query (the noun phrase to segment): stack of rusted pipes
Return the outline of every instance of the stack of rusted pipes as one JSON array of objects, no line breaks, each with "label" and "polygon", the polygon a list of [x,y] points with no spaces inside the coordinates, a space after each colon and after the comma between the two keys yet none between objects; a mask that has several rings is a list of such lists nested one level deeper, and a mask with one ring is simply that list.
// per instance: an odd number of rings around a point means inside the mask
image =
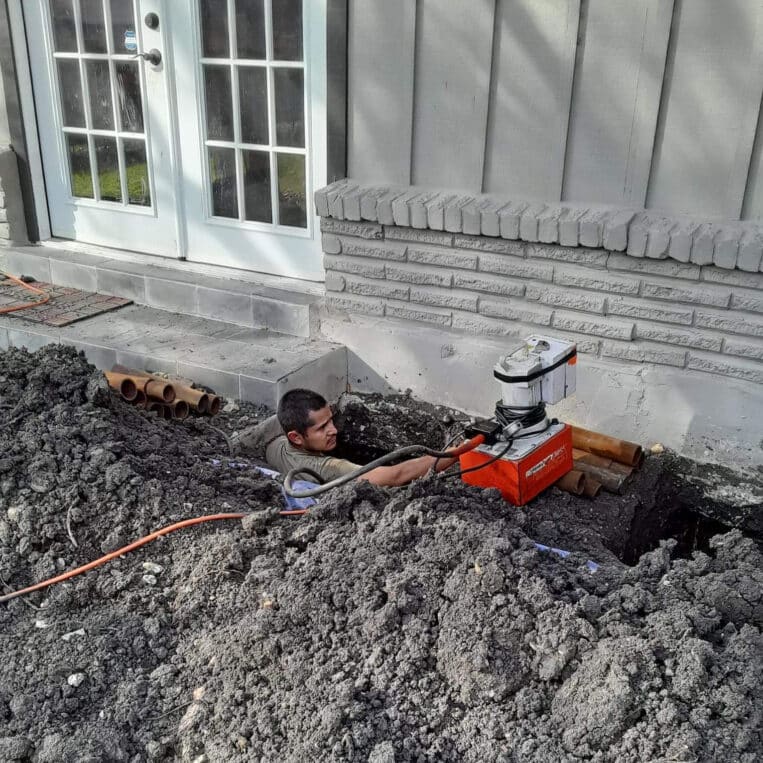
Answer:
[{"label": "stack of rusted pipes", "polygon": [[556,483],[557,487],[573,494],[595,499],[602,489],[615,494],[621,494],[628,479],[643,464],[644,454],[640,445],[581,428],[572,426],[573,455],[574,469],[569,472]]},{"label": "stack of rusted pipes", "polygon": [[191,383],[181,380],[169,380],[147,372],[133,369],[117,364],[109,371],[104,372],[110,387],[119,393],[124,400],[149,411],[153,411],[163,418],[181,420],[187,418],[191,412],[201,415],[216,415],[221,409],[221,399],[216,395],[192,388]]}]

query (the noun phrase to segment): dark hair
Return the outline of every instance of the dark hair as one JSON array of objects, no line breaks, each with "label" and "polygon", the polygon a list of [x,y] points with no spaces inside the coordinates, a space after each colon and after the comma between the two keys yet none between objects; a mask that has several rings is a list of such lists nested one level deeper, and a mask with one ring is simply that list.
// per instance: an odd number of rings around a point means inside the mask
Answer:
[{"label": "dark hair", "polygon": [[327,402],[323,396],[313,391],[306,389],[293,389],[284,394],[278,403],[277,417],[285,434],[293,430],[303,435],[311,424],[310,417],[311,412],[319,410],[327,406]]}]

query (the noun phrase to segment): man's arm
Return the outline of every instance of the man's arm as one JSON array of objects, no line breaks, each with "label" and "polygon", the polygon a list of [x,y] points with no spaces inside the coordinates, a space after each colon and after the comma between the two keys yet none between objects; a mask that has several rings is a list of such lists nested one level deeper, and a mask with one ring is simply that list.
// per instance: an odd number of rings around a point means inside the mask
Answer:
[{"label": "man's arm", "polygon": [[436,470],[439,472],[447,468],[457,461],[457,458],[442,458],[438,459],[432,456],[425,455],[395,465],[378,467],[359,477],[358,480],[365,480],[380,486],[400,486],[408,483],[415,479],[425,476],[437,461]]}]

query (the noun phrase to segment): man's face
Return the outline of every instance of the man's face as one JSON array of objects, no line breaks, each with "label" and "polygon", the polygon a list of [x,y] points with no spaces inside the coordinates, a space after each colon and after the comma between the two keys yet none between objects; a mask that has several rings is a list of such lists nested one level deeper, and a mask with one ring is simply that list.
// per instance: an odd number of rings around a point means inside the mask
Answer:
[{"label": "man's face", "polygon": [[321,409],[310,413],[310,424],[304,434],[293,431],[288,433],[289,440],[298,447],[315,452],[328,452],[334,450],[337,444],[337,430],[333,422],[333,413],[328,405]]}]

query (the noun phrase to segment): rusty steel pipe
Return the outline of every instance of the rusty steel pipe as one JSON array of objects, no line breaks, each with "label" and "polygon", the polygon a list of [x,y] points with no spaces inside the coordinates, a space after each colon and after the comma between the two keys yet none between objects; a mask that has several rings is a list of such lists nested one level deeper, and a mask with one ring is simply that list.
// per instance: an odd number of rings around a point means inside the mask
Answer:
[{"label": "rusty steel pipe", "polygon": [[194,410],[201,414],[208,413],[210,395],[187,384],[175,381],[170,381],[155,374],[144,371],[129,368],[120,364],[113,365],[113,370],[124,373],[129,373],[130,375],[144,377],[159,382],[167,383],[171,384],[175,392],[175,399],[182,399]]},{"label": "rusty steel pipe", "polygon": [[150,412],[155,412],[160,417],[164,417],[164,404],[156,401],[148,401],[146,406],[146,410]]},{"label": "rusty steel pipe", "polygon": [[143,390],[136,390],[136,398],[132,401],[135,406],[141,408],[145,408],[147,403],[147,398]]},{"label": "rusty steel pipe", "polygon": [[194,389],[185,385],[175,384],[176,400],[181,400],[187,403],[189,407],[201,414],[207,413],[209,408],[209,402],[210,396],[203,391]]},{"label": "rusty steel pipe", "polygon": [[170,404],[163,404],[161,414],[165,420],[173,420],[173,413],[172,408]]},{"label": "rusty steel pipe", "polygon": [[573,447],[587,451],[601,457],[608,458],[631,467],[638,467],[643,462],[643,451],[640,445],[574,426],[572,426]]},{"label": "rusty steel pipe", "polygon": [[213,416],[218,414],[221,408],[222,402],[220,397],[216,395],[209,395],[209,404],[207,412],[208,414]]},{"label": "rusty steel pipe", "polygon": [[555,486],[568,493],[579,496],[583,494],[585,479],[585,475],[581,472],[573,469],[565,474],[565,475],[555,482]]},{"label": "rusty steel pipe", "polygon": [[149,378],[145,382],[144,388],[145,394],[150,398],[167,404],[172,403],[175,399],[175,391],[173,385],[165,381],[159,381]]},{"label": "rusty steel pipe", "polygon": [[574,469],[584,473],[588,477],[589,475],[601,484],[604,489],[615,494],[621,494],[626,477],[609,470],[581,461],[574,461]]},{"label": "rusty steel pipe", "polygon": [[172,419],[183,420],[187,418],[190,412],[189,404],[185,400],[177,399],[166,407],[172,412]]},{"label": "rusty steel pipe", "polygon": [[573,448],[573,460],[580,461],[621,474],[625,477],[629,477],[633,473],[634,468],[625,465],[611,459],[602,457],[581,449]]},{"label": "rusty steel pipe", "polygon": [[105,371],[104,374],[110,387],[121,394],[124,399],[128,401],[133,401],[136,399],[138,390],[140,386],[140,380],[137,381],[131,376],[124,374]]},{"label": "rusty steel pipe", "polygon": [[585,475],[585,478],[583,488],[583,495],[588,498],[592,499],[598,496],[602,489],[602,484],[598,481],[594,479],[589,475]]}]

